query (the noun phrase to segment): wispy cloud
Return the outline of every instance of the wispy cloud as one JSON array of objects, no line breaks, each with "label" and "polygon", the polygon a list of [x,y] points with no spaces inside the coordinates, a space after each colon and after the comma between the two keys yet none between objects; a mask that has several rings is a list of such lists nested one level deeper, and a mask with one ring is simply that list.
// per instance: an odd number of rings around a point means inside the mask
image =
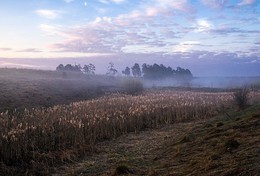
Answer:
[{"label": "wispy cloud", "polygon": [[194,46],[199,45],[200,45],[200,42],[198,41],[184,41],[186,42],[182,42],[177,45],[173,47],[173,51],[176,52],[187,52],[191,50]]},{"label": "wispy cloud", "polygon": [[34,48],[30,48],[26,49],[16,51],[18,52],[27,52],[36,53],[43,52],[41,50]]},{"label": "wispy cloud", "polygon": [[[184,13],[188,16],[195,13],[195,8],[190,4],[188,0],[182,0],[178,1],[172,0],[153,0],[152,2],[146,3],[139,7],[125,14],[121,14],[115,17],[99,17],[85,25],[70,28],[65,31],[60,31],[59,29],[48,26],[41,26],[41,29],[52,34],[56,34],[69,36],[65,41],[51,45],[51,48],[58,50],[70,52],[97,53],[95,52],[104,53],[122,53],[124,52],[145,53],[149,52],[154,53],[171,53],[181,49],[182,46],[182,51],[190,49],[195,43],[189,45],[185,43],[180,44],[179,49],[177,49],[175,41],[169,41],[169,38],[178,38],[177,35],[183,34],[191,31],[195,29],[183,28],[175,23],[171,23],[167,20],[163,20],[164,17],[169,18],[174,17],[178,13]],[[210,22],[200,19],[197,27],[200,32],[204,32],[210,30],[211,26]],[[176,33],[172,30],[182,28],[181,30]],[[109,1],[100,0],[105,4]],[[164,25],[157,25],[160,23],[164,23]],[[144,24],[150,24],[148,26]]]},{"label": "wispy cloud", "polygon": [[240,6],[247,5],[251,5],[257,2],[255,1],[257,0],[243,0],[237,5],[242,5]]},{"label": "wispy cloud", "polygon": [[56,25],[55,27],[54,25],[40,24],[39,27],[40,30],[44,32],[48,35],[53,36],[57,35],[60,36],[67,38],[72,38],[69,36],[71,35],[67,33],[65,28],[62,26]]},{"label": "wispy cloud", "polygon": [[6,48],[0,48],[0,51],[12,51],[12,48],[8,48],[4,47]]},{"label": "wispy cloud", "polygon": [[[58,52],[92,53],[111,53],[115,54],[134,53],[149,53],[172,54],[177,52],[184,53],[193,50],[203,50],[206,46],[211,51],[222,51],[228,48],[221,44],[221,38],[213,42],[213,38],[228,36],[229,34],[242,35],[248,35],[259,34],[258,30],[247,30],[232,24],[228,25],[219,22],[215,22],[213,18],[195,18],[197,12],[195,8],[189,0],[153,0],[149,1],[144,1],[127,13],[119,14],[116,16],[98,16],[93,20],[87,23],[81,25],[66,27],[42,24],[38,27],[48,35],[61,36],[65,39],[60,42],[54,43],[49,46],[53,51]],[[224,8],[227,4],[227,0],[217,0],[213,1],[205,0],[201,0],[201,3],[212,8]],[[112,0],[98,0],[102,3],[112,3]],[[182,21],[174,21],[180,16],[182,16]],[[214,42],[215,48],[210,44]],[[219,21],[224,19],[218,19]],[[205,41],[209,39],[209,42]],[[230,43],[225,45],[230,45]]]},{"label": "wispy cloud", "polygon": [[195,27],[197,32],[208,32],[213,29],[213,24],[206,19],[197,19],[196,24],[196,26]]},{"label": "wispy cloud", "polygon": [[42,9],[34,11],[40,16],[44,18],[51,19],[55,19],[60,18],[62,13],[63,13],[62,11],[54,10],[45,9]]},{"label": "wispy cloud", "polygon": [[221,8],[225,7],[226,3],[227,5],[228,0],[200,0],[202,4],[203,4],[211,8]]},{"label": "wispy cloud", "polygon": [[117,3],[122,3],[126,1],[127,0],[111,0],[112,2]]},{"label": "wispy cloud", "polygon": [[222,35],[233,34],[260,34],[260,30],[243,30],[238,28],[232,27],[222,27],[224,28],[219,28],[211,29],[210,32],[213,33]]},{"label": "wispy cloud", "polygon": [[63,0],[67,3],[69,3],[74,1],[76,0]]},{"label": "wispy cloud", "polygon": [[11,62],[6,62],[0,61],[0,66],[2,67],[6,67],[21,68],[41,68],[41,66],[37,65],[30,64],[26,64]]},{"label": "wispy cloud", "polygon": [[127,0],[98,0],[99,2],[105,4],[109,4],[111,2],[118,4],[120,4],[126,1]]},{"label": "wispy cloud", "polygon": [[193,13],[195,12],[195,8],[190,4],[188,0],[177,0],[179,1],[173,0],[155,0],[156,7],[157,6],[158,6],[162,8],[172,9],[177,10],[183,11],[189,13]]}]

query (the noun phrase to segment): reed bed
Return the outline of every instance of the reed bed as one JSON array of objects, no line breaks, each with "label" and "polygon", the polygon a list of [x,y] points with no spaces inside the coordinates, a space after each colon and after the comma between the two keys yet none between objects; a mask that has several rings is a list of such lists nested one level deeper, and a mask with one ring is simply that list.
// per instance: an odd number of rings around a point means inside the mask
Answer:
[{"label": "reed bed", "polygon": [[6,166],[17,166],[25,168],[32,167],[53,166],[59,162],[72,160],[94,150],[95,143],[107,139],[111,139],[123,134],[131,132],[137,132],[146,128],[157,128],[163,125],[199,119],[209,118],[217,114],[220,107],[229,107],[232,103],[232,93],[228,92],[214,93],[165,90],[163,91],[147,91],[141,95],[135,96],[115,94],[92,100],[72,103],[69,105],[60,105],[45,109],[26,109],[22,112],[17,112],[10,114],[7,112],[0,114],[0,164]]}]

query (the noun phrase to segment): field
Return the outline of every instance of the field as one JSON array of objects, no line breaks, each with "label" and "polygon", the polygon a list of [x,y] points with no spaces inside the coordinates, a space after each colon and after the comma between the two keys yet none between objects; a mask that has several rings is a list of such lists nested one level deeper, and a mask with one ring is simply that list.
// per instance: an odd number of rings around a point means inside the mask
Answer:
[{"label": "field", "polygon": [[3,112],[7,110],[12,111],[15,109],[18,110],[29,109],[37,107],[50,107],[59,104],[68,104],[72,102],[90,99],[99,97],[103,95],[109,91],[113,91],[114,87],[118,84],[117,80],[98,75],[89,76],[78,73],[70,72],[66,72],[66,75],[62,72],[50,71],[35,70],[21,69],[10,69],[0,68],[0,112]]},{"label": "field", "polygon": [[86,157],[79,162],[73,164],[69,164],[57,169],[54,175],[71,176],[83,175],[90,176],[94,176],[99,175],[103,176],[120,175],[125,175],[140,176],[144,175],[153,176],[167,176],[171,175],[178,176],[194,175],[221,176],[255,176],[259,175],[260,169],[259,165],[260,161],[259,155],[260,115],[260,103],[242,111],[236,112],[237,111],[229,112],[231,119],[226,115],[221,115],[210,119],[198,120],[190,122],[168,125],[162,128],[144,131],[137,134],[135,133],[126,134],[114,140],[106,141],[102,142],[97,145],[96,153]]},{"label": "field", "polygon": [[[68,85],[69,93],[67,97],[66,91],[59,93],[61,97],[65,96],[68,100],[63,104],[61,99],[53,103],[58,105],[50,104],[44,107],[40,106],[41,101],[39,99],[36,107],[32,101],[28,102],[29,107],[25,104],[26,109],[13,109],[9,111],[3,111],[0,115],[0,171],[5,175],[50,175],[58,167],[67,163],[72,163],[89,156],[97,154],[100,143],[104,141],[114,141],[119,137],[130,133],[137,134],[146,130],[159,130],[165,126],[175,125],[179,126],[179,131],[186,123],[190,123],[189,129],[193,127],[192,124],[201,121],[207,122],[213,117],[221,114],[229,118],[234,118],[230,112],[235,112],[237,108],[234,103],[232,90],[228,90],[204,89],[148,89],[139,94],[134,96],[122,93],[117,93],[117,80],[109,78],[104,82],[104,77],[99,77],[89,84],[85,84],[92,79],[81,75],[66,75],[71,77],[63,78],[61,73],[52,72],[36,75],[37,71],[32,73],[36,77],[30,77],[30,80],[27,79],[28,71],[24,77],[19,69],[19,74],[7,77],[6,75],[2,77],[1,81],[5,80],[9,81],[7,86],[7,92],[10,91],[10,81],[15,81],[11,86],[24,85],[18,81],[24,81],[31,84],[23,89],[28,91],[28,95],[32,93],[33,85],[40,81],[40,86],[35,86],[35,92],[46,92],[48,96],[56,90],[52,84],[48,86],[49,82],[59,84],[59,88]],[[80,101],[74,97],[70,98],[78,90],[82,91],[86,88],[93,90],[101,86],[106,86],[106,92],[100,94],[90,93],[88,97],[81,97],[85,101]],[[249,95],[249,104],[254,104],[260,101],[260,91],[251,91]],[[190,134],[187,134],[183,141],[190,141]],[[76,90],[71,88],[72,82],[76,82],[75,86]],[[46,83],[45,88],[41,89],[39,88]],[[53,95],[52,98],[57,100],[57,96]],[[111,92],[107,87],[114,88]],[[14,93],[21,93],[17,89]],[[93,170],[92,175],[98,171]],[[169,134],[173,131],[169,129]],[[174,131],[171,135],[175,136]],[[53,77],[48,80],[47,77]],[[112,79],[109,83],[108,79]],[[102,83],[98,82],[99,79]]]}]

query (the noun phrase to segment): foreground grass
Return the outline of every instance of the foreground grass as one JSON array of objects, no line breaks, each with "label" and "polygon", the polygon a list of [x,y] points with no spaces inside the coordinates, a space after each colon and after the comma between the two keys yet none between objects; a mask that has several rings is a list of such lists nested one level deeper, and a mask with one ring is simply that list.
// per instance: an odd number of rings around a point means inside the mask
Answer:
[{"label": "foreground grass", "polygon": [[175,123],[203,119],[207,119],[216,115],[222,106],[229,107],[231,103],[232,97],[231,93],[210,93],[166,90],[164,91],[150,91],[138,96],[134,96],[118,94],[108,96],[94,100],[73,103],[67,106],[61,105],[46,109],[39,109],[25,110],[24,112],[11,114],[5,113],[0,113],[0,162],[6,173],[13,174],[23,173],[38,174],[45,174],[50,168],[79,158],[93,152],[97,143],[109,139],[113,139],[124,134],[141,131],[147,129],[152,129]]},{"label": "foreground grass", "polygon": [[80,163],[65,166],[56,170],[54,175],[125,175],[172,175],[176,176],[189,175],[216,175],[223,176],[240,175],[251,176],[260,174],[260,159],[259,157],[260,153],[259,149],[260,143],[260,103],[239,112],[229,112],[229,116],[221,116],[208,120],[204,120],[191,123],[186,123],[174,124],[160,129],[144,131],[138,134],[133,133],[122,136],[115,140],[99,143],[96,148],[96,153],[88,157]]}]

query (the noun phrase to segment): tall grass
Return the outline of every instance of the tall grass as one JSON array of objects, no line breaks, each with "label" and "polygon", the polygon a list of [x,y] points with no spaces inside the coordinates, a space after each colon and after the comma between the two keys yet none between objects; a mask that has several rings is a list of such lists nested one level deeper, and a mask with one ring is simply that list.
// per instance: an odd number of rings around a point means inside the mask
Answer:
[{"label": "tall grass", "polygon": [[243,109],[248,105],[249,101],[249,96],[250,90],[246,87],[242,87],[244,88],[241,88],[235,91],[233,95],[234,99],[234,103],[236,104],[239,109]]},{"label": "tall grass", "polygon": [[143,85],[141,81],[142,80],[140,80],[136,78],[124,78],[121,82],[121,86],[123,90],[124,92],[125,90],[125,93],[132,95],[137,95],[141,93],[144,89]]},{"label": "tall grass", "polygon": [[165,90],[163,91],[150,91],[138,96],[123,95],[117,94],[111,95],[101,98],[95,100],[76,102],[69,105],[61,105],[46,109],[40,109],[24,110],[24,112],[8,114],[8,112],[0,114],[0,165],[5,167],[14,166],[25,168],[30,168],[36,170],[44,168],[43,166],[52,166],[59,162],[69,161],[93,150],[96,142],[106,139],[110,139],[126,133],[139,131],[148,128],[157,128],[167,124],[211,117],[217,114],[217,108],[221,105],[229,106],[232,101],[232,93],[209,93]]}]

